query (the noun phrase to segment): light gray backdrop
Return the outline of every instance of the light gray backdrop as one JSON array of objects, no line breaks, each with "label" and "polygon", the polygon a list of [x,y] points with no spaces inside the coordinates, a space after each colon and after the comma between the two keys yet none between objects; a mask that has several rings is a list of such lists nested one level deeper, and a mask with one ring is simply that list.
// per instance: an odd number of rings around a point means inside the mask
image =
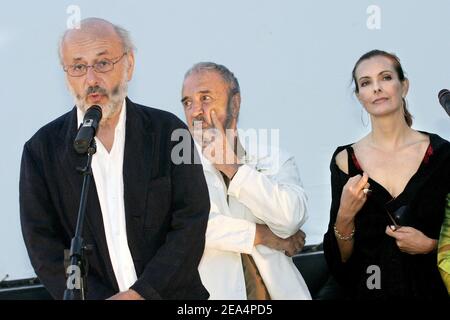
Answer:
[{"label": "light gray backdrop", "polygon": [[[135,75],[130,85],[129,95],[134,101],[170,111],[184,119],[179,96],[184,72],[196,61],[214,61],[228,66],[239,79],[242,91],[240,128],[279,128],[281,132],[281,145],[296,156],[302,178],[309,197],[309,219],[305,227],[308,244],[320,243],[328,220],[330,201],[329,161],[336,146],[354,142],[369,131],[361,122],[361,107],[352,94],[350,74],[357,57],[372,49],[377,48],[398,53],[411,83],[408,99],[411,112],[415,117],[414,128],[438,133],[445,138],[450,138],[450,120],[438,103],[437,92],[442,88],[450,87],[449,1],[328,0],[273,0],[105,1],[0,1],[0,63],[1,67],[0,104],[2,119],[0,127],[1,146],[0,185],[0,281],[9,275],[8,280],[34,276],[23,242],[20,230],[18,196],[19,167],[23,144],[39,128],[71,108],[72,100],[65,87],[63,71],[58,63],[57,42],[73,12],[66,13],[70,5],[80,6],[81,17],[98,16],[119,24],[130,31],[138,49]],[[375,5],[379,15],[372,11],[371,5]]]}]

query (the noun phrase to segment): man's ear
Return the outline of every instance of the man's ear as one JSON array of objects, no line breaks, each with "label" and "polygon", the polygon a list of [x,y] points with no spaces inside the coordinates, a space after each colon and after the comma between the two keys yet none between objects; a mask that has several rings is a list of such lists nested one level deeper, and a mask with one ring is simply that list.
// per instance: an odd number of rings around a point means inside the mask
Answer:
[{"label": "man's ear", "polygon": [[134,53],[135,52],[131,51],[127,53],[127,60],[128,64],[127,69],[127,80],[129,81],[131,80],[133,75],[135,62]]}]

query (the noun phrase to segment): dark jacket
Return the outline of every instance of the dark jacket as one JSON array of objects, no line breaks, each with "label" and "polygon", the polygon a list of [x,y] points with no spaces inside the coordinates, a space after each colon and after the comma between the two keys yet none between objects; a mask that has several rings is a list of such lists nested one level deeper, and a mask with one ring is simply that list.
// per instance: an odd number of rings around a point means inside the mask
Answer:
[{"label": "dark jacket", "polygon": [[[206,299],[209,295],[201,282],[197,268],[203,252],[210,203],[206,184],[201,164],[174,164],[171,160],[172,148],[180,141],[171,141],[172,132],[178,128],[188,129],[174,114],[132,103],[127,97],[126,102],[127,113],[123,170],[126,228],[129,246],[138,279],[131,288],[147,299]],[[74,109],[43,127],[25,144],[22,157],[20,180],[20,211],[23,236],[35,272],[54,298],[61,299],[65,288],[64,249],[68,249],[75,230],[83,177],[75,168],[85,166],[87,156],[77,154],[72,145],[77,132],[77,113]],[[110,297],[119,291],[109,256],[103,224],[103,220],[94,179],[92,181],[87,200],[86,218],[83,235],[86,244],[93,246],[88,258],[89,267],[88,280],[88,299],[102,299]],[[191,142],[191,154],[196,151]]]}]

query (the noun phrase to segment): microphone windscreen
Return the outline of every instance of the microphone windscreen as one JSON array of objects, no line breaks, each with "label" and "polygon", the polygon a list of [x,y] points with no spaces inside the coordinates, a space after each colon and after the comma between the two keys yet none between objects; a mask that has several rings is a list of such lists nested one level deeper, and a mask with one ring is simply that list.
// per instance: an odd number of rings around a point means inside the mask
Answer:
[{"label": "microphone windscreen", "polygon": [[84,119],[92,119],[97,121],[98,122],[101,120],[102,116],[102,112],[101,107],[97,105],[93,105],[86,111],[86,115],[85,113]]},{"label": "microphone windscreen", "polygon": [[444,109],[450,117],[450,91],[446,89],[442,89],[438,94],[438,96],[439,102]]},{"label": "microphone windscreen", "polygon": [[102,112],[101,108],[97,105],[92,105],[86,112],[84,116],[83,122],[79,129],[76,137],[74,141],[73,145],[77,153],[82,154],[86,153],[92,141],[96,134],[99,123],[102,117]]}]

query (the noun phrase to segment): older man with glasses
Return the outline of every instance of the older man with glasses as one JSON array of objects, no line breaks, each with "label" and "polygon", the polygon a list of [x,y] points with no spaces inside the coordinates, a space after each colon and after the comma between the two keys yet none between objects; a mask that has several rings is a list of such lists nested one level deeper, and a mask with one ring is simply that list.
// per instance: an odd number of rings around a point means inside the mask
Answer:
[{"label": "older man with glasses", "polygon": [[95,139],[97,151],[92,158],[92,172],[95,184],[91,186],[87,195],[86,219],[83,236],[90,249],[86,257],[89,267],[87,277],[87,299],[206,299],[209,295],[201,282],[197,268],[203,252],[209,208],[208,192],[201,165],[171,162],[171,150],[175,143],[170,137],[175,129],[187,129],[180,119],[169,113],[136,104],[127,98],[127,84],[132,78],[135,60],[133,46],[126,30],[102,19],[90,18],[81,21],[81,28],[66,31],[60,42],[60,59],[66,74],[67,85],[75,100],[76,108],[41,128],[25,145],[22,158],[20,182],[20,210],[23,235],[31,261],[37,275],[54,298],[61,299],[66,286],[64,263],[64,250],[70,247],[70,239],[74,236],[83,177],[75,168],[85,166],[86,156],[75,151],[72,145],[80,124],[90,106],[99,105],[103,115],[100,121]]}]

